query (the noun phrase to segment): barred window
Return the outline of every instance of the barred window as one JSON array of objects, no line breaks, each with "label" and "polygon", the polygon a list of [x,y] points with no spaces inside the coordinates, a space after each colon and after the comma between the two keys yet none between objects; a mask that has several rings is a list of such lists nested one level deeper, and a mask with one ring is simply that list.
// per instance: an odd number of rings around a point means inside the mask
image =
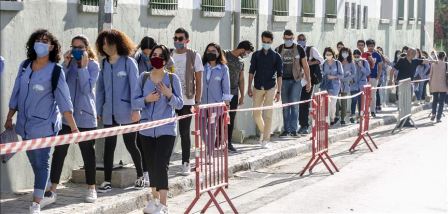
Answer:
[{"label": "barred window", "polygon": [[382,0],[381,3],[381,10],[380,15],[381,19],[389,19],[389,20],[393,19],[393,1],[387,0]]},{"label": "barred window", "polygon": [[313,0],[302,0],[302,16],[305,17],[314,17],[315,15],[315,1]]},{"label": "barred window", "polygon": [[424,12],[424,4],[425,4],[424,0],[418,0],[417,13],[417,17],[419,21],[422,21],[423,20]]},{"label": "barred window", "polygon": [[363,28],[366,29],[368,28],[368,6],[364,6],[363,15]]},{"label": "barred window", "polygon": [[258,14],[258,0],[241,0],[241,14],[245,14],[254,15]]},{"label": "barred window", "polygon": [[361,27],[361,5],[357,5],[357,29],[360,29]]},{"label": "barred window", "polygon": [[202,10],[202,11],[209,12],[225,12],[225,0],[202,0],[202,6],[201,4]]},{"label": "barred window", "polygon": [[349,2],[345,2],[345,13],[344,22],[344,26],[346,29],[350,28],[350,4]]},{"label": "barred window", "polygon": [[325,14],[326,18],[337,18],[337,0],[326,0],[325,3]]},{"label": "barred window", "polygon": [[415,7],[415,3],[414,0],[408,0],[408,20],[415,20],[415,15],[414,11]]},{"label": "barred window", "polygon": [[289,1],[287,0],[273,0],[273,15],[278,16],[288,16],[289,14],[289,4],[288,6]]},{"label": "barred window", "polygon": [[356,28],[356,3],[352,3],[351,8],[351,28],[354,29]]},{"label": "barred window", "polygon": [[404,0],[398,0],[398,9],[397,7],[398,11],[398,20],[404,20]]},{"label": "barred window", "polygon": [[[80,4],[90,6],[99,6],[99,0],[80,0]],[[117,7],[118,5],[118,0],[114,0],[114,7]]]},{"label": "barred window", "polygon": [[169,10],[177,10],[178,8],[178,0],[151,0],[149,4],[151,9]]}]

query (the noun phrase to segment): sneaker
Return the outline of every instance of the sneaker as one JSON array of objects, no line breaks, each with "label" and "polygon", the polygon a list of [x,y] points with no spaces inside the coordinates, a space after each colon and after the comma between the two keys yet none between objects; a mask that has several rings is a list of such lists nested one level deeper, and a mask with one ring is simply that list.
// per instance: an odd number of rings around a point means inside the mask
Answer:
[{"label": "sneaker", "polygon": [[228,151],[231,153],[238,153],[238,150],[236,148],[235,149],[233,145],[229,145],[228,147]]},{"label": "sneaker", "polygon": [[337,124],[337,123],[339,120],[340,119],[336,117],[333,122],[330,123],[331,127],[332,126],[336,124]]},{"label": "sneaker", "polygon": [[281,133],[279,137],[281,138],[285,138],[290,136],[290,133],[286,131],[284,131],[283,133],[282,131],[282,135]]},{"label": "sneaker", "polygon": [[161,204],[158,206],[157,205],[157,210],[153,213],[156,214],[168,214],[168,209],[165,205]]},{"label": "sneaker", "polygon": [[143,189],[145,186],[144,178],[143,177],[139,177],[135,182],[134,187],[134,189],[139,190]]},{"label": "sneaker", "polygon": [[178,173],[179,175],[186,176],[190,175],[191,170],[190,169],[190,164],[186,162],[182,164],[181,168],[181,172]]},{"label": "sneaker", "polygon": [[356,121],[354,117],[351,117],[350,120],[350,122],[354,124],[355,122],[356,124]]},{"label": "sneaker", "polygon": [[45,191],[44,197],[41,201],[40,204],[40,208],[44,208],[44,207],[49,205],[55,202],[57,198],[57,194],[53,192],[49,191],[47,191],[46,193]]},{"label": "sneaker", "polygon": [[148,202],[148,203],[144,209],[143,210],[144,213],[147,214],[152,214],[157,212],[158,208],[158,200],[156,200],[151,198]]},{"label": "sneaker", "polygon": [[437,119],[436,123],[441,123],[442,122],[441,119]]},{"label": "sneaker", "polygon": [[371,115],[374,119],[376,117],[376,113],[375,112],[371,112]]},{"label": "sneaker", "polygon": [[346,125],[346,122],[343,120],[342,119],[340,123],[342,127],[343,126]]},{"label": "sneaker", "polygon": [[112,187],[110,182],[104,181],[100,186],[98,189],[98,192],[102,193],[106,193],[112,190]]},{"label": "sneaker", "polygon": [[435,116],[436,115],[432,114],[430,120],[430,121],[434,121],[435,120]]},{"label": "sneaker", "polygon": [[34,203],[31,204],[33,205],[29,207],[30,214],[38,214],[42,213],[40,211],[41,208],[39,203],[32,202]]},{"label": "sneaker", "polygon": [[308,135],[310,133],[309,128],[304,128],[301,134],[304,135]]},{"label": "sneaker", "polygon": [[88,189],[86,193],[85,201],[89,203],[94,203],[96,201],[97,197],[97,193],[95,189]]},{"label": "sneaker", "polygon": [[266,149],[270,146],[267,145],[270,143],[267,141],[262,141],[261,144],[261,148]]},{"label": "sneaker", "polygon": [[291,132],[290,135],[292,137],[298,137],[298,136],[297,132]]}]

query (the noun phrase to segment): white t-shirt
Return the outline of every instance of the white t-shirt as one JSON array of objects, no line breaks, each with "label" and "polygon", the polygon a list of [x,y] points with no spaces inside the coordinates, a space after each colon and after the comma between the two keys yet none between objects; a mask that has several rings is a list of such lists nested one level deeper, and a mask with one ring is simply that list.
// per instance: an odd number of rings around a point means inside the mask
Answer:
[{"label": "white t-shirt", "polygon": [[[187,54],[186,52],[182,54],[177,54],[174,50],[173,55],[174,62],[175,68],[175,72],[179,78],[181,82],[182,87],[182,91],[185,92],[186,90],[185,82],[186,64],[187,59],[186,58]],[[195,72],[202,72],[204,69],[202,62],[201,56],[197,52],[195,62],[194,64]],[[190,99],[187,99],[184,92],[183,94],[184,105],[195,105],[195,100],[194,98]]]}]

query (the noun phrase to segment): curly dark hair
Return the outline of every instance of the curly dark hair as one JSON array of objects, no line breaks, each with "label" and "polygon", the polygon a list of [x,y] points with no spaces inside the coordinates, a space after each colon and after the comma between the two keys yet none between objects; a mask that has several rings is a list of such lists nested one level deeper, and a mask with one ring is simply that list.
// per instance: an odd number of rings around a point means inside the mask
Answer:
[{"label": "curly dark hair", "polygon": [[212,42],[213,43],[208,44],[205,49],[202,60],[204,66],[207,62],[206,56],[208,48],[212,46],[216,48],[219,54],[219,55],[216,60],[216,63],[219,64],[227,64],[227,61],[220,46],[216,43]]},{"label": "curly dark hair", "polygon": [[350,48],[344,47],[342,47],[340,52],[341,54],[338,55],[338,60],[342,62],[343,60],[344,62],[344,57],[343,59],[342,54],[344,52],[348,52],[349,56],[347,58],[348,63],[352,63],[353,56],[352,58],[352,52]]},{"label": "curly dark hair", "polygon": [[157,45],[153,47],[150,53],[150,57],[152,57],[153,54],[156,49],[161,49],[162,51],[161,59],[162,58],[167,64],[170,59],[170,52],[168,48],[164,45]]},{"label": "curly dark hair", "polygon": [[59,42],[55,36],[47,30],[45,29],[39,29],[34,32],[31,35],[28,40],[26,44],[27,54],[27,59],[31,60],[35,60],[37,59],[37,55],[34,49],[34,43],[38,40],[45,38],[49,41],[49,44],[53,46],[53,48],[49,53],[49,59],[51,62],[58,63],[61,59],[60,52],[61,54],[61,46]]},{"label": "curly dark hair", "polygon": [[103,46],[107,40],[107,44],[112,45],[116,45],[117,53],[118,55],[123,56],[131,56],[135,50],[136,49],[136,45],[134,43],[126,34],[121,31],[114,29],[110,29],[112,30],[104,30],[99,34],[97,39],[96,42],[96,46],[97,50],[101,56],[110,57],[104,52],[103,47]]}]

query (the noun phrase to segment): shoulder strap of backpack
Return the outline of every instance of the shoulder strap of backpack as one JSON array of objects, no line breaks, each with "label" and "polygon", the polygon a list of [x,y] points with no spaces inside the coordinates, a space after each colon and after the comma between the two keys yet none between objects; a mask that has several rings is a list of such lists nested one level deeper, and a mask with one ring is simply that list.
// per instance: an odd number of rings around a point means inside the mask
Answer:
[{"label": "shoulder strap of backpack", "polygon": [[142,55],[141,52],[138,56],[137,61],[137,65],[139,65],[142,59]]},{"label": "shoulder strap of backpack", "polygon": [[144,88],[145,83],[150,76],[150,72],[145,72],[147,71],[143,72],[143,75],[141,81],[141,88],[143,92],[143,86]]},{"label": "shoulder strap of backpack", "polygon": [[54,95],[54,91],[57,89],[58,83],[60,77],[61,71],[62,73],[62,68],[59,64],[55,64],[52,74],[51,85],[52,83],[52,92]]},{"label": "shoulder strap of backpack", "polygon": [[169,80],[170,80],[170,84],[173,94],[177,94],[175,92],[174,86],[173,73],[168,72]]},{"label": "shoulder strap of backpack", "polygon": [[22,73],[26,71],[26,69],[32,62],[32,60],[28,59],[26,59],[23,63],[21,69],[21,71]]}]

